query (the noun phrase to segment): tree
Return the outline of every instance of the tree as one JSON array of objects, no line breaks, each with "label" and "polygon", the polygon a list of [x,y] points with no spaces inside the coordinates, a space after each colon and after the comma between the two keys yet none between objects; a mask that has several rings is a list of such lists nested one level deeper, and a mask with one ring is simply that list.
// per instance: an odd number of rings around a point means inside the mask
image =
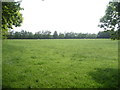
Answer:
[{"label": "tree", "polygon": [[21,39],[21,33],[19,32],[15,32],[14,37],[16,39]]},{"label": "tree", "polygon": [[56,39],[58,38],[58,34],[56,30],[53,35],[53,38]]},{"label": "tree", "polygon": [[65,33],[65,38],[67,39],[71,39],[72,37],[72,39],[76,38],[76,33],[72,32],[69,32]]},{"label": "tree", "polygon": [[7,38],[12,39],[14,38],[14,31],[9,31],[9,35],[8,33]]},{"label": "tree", "polygon": [[51,32],[46,30],[46,32],[45,30],[43,34],[45,39],[50,39],[51,38],[51,34],[50,36]]},{"label": "tree", "polygon": [[64,38],[64,34],[60,33],[59,34],[59,38],[62,39]]},{"label": "tree", "polygon": [[16,27],[21,26],[22,21],[23,23],[23,18],[21,13],[19,12],[24,9],[20,7],[20,2],[2,2],[2,32],[3,38],[7,35],[8,31],[8,30],[13,29],[13,25],[14,26]]},{"label": "tree", "polygon": [[39,39],[43,38],[42,32],[40,31],[39,31],[35,33],[34,36],[35,39]]},{"label": "tree", "polygon": [[94,37],[94,39],[98,37],[96,36],[98,35],[94,34],[87,33],[86,36],[86,38],[93,39]]},{"label": "tree", "polygon": [[106,31],[102,31],[98,33],[97,38],[111,38],[111,35],[114,33],[112,31],[108,30]]},{"label": "tree", "polygon": [[105,28],[103,29],[108,30],[114,31],[114,35],[112,36],[116,35],[115,36],[117,35],[116,39],[120,39],[120,22],[119,24],[120,20],[120,2],[109,2],[109,4],[108,4],[106,9],[105,14],[100,20],[100,25],[97,25],[101,28]]}]

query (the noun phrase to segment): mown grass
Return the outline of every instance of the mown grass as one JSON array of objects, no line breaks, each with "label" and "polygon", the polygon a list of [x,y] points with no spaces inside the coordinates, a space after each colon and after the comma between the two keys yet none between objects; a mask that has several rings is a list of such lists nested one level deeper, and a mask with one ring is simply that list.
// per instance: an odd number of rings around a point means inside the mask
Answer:
[{"label": "mown grass", "polygon": [[2,85],[3,83],[3,88],[112,88],[110,87],[117,88],[118,86],[118,41],[106,40],[108,39],[102,40],[103,39],[98,40],[86,39],[81,40],[77,39],[75,40],[67,39],[69,40],[65,39],[60,40],[56,39],[57,40],[4,40],[3,43],[3,80]]}]

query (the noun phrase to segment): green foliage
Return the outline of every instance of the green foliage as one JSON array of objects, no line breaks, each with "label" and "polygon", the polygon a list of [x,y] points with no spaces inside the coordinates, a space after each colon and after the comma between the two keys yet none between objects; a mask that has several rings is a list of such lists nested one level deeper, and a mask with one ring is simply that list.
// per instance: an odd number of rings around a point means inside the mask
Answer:
[{"label": "green foliage", "polygon": [[119,25],[120,19],[120,2],[109,2],[109,3],[105,12],[105,15],[100,19],[100,23],[99,27],[101,28],[105,28],[103,29],[108,30],[115,31],[115,32],[112,38],[116,37],[114,38],[116,39],[120,39],[120,34],[118,33],[120,30],[120,23]]},{"label": "green foliage", "polygon": [[86,38],[89,39],[93,39],[97,38],[97,34],[83,33],[77,33],[71,32],[63,33],[59,33],[59,36],[56,32],[56,35],[55,32],[52,36],[51,33],[51,32],[47,30],[45,31],[39,31],[34,34],[32,32],[28,32],[24,30],[21,30],[21,32],[15,31],[17,32],[11,31],[10,30],[8,36],[7,34],[8,39],[82,39]]},{"label": "green foliage", "polygon": [[56,30],[53,35],[53,36],[56,40],[58,38],[58,34]]},{"label": "green foliage", "polygon": [[7,40],[3,41],[3,60],[2,64],[3,68],[2,73],[3,73],[2,82],[3,88],[56,88],[117,88],[118,86],[118,46],[118,42],[105,39],[106,40],[98,39],[100,40],[90,39],[86,39],[82,40],[76,39],[73,40],[69,39],[64,39],[60,40],[56,39],[49,40],[45,40],[41,39],[43,40]]},{"label": "green foliage", "polygon": [[108,31],[102,31],[98,33],[97,38],[110,38],[114,36],[112,36],[114,33],[114,31],[106,30]]},{"label": "green foliage", "polygon": [[63,39],[64,38],[64,34],[60,33],[59,34],[59,38]]},{"label": "green foliage", "polygon": [[116,2],[109,2],[109,3],[105,12],[105,14],[100,20],[101,23],[103,23],[99,26],[102,28],[103,27],[105,29],[115,30],[116,26],[118,28],[119,21],[120,21],[118,16],[118,12],[117,9],[119,8],[118,5],[120,3]]},{"label": "green foliage", "polygon": [[8,30],[13,29],[13,26],[17,27],[22,25],[21,24],[23,21],[22,14],[19,12],[24,9],[20,7],[20,3],[18,2],[2,2],[2,32],[3,38],[6,37],[7,33],[8,35]]}]

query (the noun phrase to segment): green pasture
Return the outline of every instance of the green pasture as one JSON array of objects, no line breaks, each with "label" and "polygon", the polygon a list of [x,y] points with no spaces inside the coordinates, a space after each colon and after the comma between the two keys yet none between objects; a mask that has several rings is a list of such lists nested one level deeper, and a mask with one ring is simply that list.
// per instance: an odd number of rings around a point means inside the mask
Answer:
[{"label": "green pasture", "polygon": [[110,87],[117,88],[118,86],[118,41],[116,41],[108,39],[47,39],[29,40],[25,39],[27,40],[3,40],[2,45],[3,46],[2,50],[2,84],[3,88],[112,88]]}]

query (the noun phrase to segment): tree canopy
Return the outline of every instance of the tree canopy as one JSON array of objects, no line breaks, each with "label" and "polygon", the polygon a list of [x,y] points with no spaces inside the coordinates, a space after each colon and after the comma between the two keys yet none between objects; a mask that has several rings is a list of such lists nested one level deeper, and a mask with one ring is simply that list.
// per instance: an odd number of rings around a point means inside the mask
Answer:
[{"label": "tree canopy", "polygon": [[100,20],[100,25],[97,25],[101,28],[105,28],[103,29],[108,30],[114,31],[114,35],[112,36],[115,36],[111,39],[120,39],[120,23],[119,25],[120,19],[120,2],[109,2],[109,4],[108,4],[106,9],[105,14]]},{"label": "tree canopy", "polygon": [[21,26],[22,21],[23,23],[23,18],[21,12],[20,11],[24,9],[20,7],[20,2],[2,2],[2,31],[3,39],[7,34],[9,29],[13,29],[13,25],[14,26],[16,27]]},{"label": "tree canopy", "polygon": [[58,34],[56,30],[53,35],[53,37],[57,39],[58,38]]}]

